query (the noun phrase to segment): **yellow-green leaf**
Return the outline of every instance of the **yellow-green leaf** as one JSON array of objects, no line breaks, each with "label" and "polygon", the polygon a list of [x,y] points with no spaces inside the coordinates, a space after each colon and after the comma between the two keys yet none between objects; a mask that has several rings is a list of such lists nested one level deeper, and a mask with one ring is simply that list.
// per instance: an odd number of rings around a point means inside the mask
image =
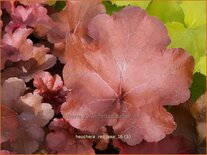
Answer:
[{"label": "yellow-green leaf", "polygon": [[184,20],[187,27],[195,27],[193,28],[207,24],[206,23],[206,1],[182,1],[181,6],[181,7],[183,10],[185,17],[185,19]]},{"label": "yellow-green leaf", "polygon": [[185,49],[186,50],[194,57],[196,65],[195,66],[195,72],[199,70],[203,70],[202,68],[198,68],[203,66],[197,65],[197,64],[200,60],[201,57],[205,56],[206,40],[206,25],[195,28],[188,28],[184,26],[184,24],[177,22],[172,22],[166,24],[171,40],[171,45],[170,43],[169,47],[174,48],[178,48],[180,47]]},{"label": "yellow-green leaf", "polygon": [[200,58],[200,60],[196,65],[196,67],[197,71],[205,75],[206,75],[206,56],[204,56]]},{"label": "yellow-green leaf", "polygon": [[127,5],[142,7],[140,8],[146,9],[151,0],[142,0],[144,1],[136,0],[112,0],[110,1],[118,6],[129,6]]},{"label": "yellow-green leaf", "polygon": [[184,15],[182,9],[179,4],[181,2],[179,1],[170,1],[168,0],[166,1],[155,0],[151,2],[147,8],[149,15],[155,16],[157,17],[165,23],[168,22],[176,21],[181,22],[185,21],[184,20]]}]

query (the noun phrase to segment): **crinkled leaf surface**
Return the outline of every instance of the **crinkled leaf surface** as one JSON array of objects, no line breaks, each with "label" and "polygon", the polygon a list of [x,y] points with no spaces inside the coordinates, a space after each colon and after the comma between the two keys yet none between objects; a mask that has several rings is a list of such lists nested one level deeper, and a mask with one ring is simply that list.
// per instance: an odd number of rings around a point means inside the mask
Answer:
[{"label": "crinkled leaf surface", "polygon": [[[49,25],[51,21],[51,19],[48,15],[48,10],[37,2],[38,1],[28,1],[28,3],[35,3],[32,5],[33,4],[26,6],[18,6],[14,9],[14,13],[11,14],[12,20],[6,27],[7,29],[11,31],[12,27],[14,28],[18,26],[25,27],[30,27],[34,29],[35,34],[41,37],[46,35],[47,31],[47,30],[45,27],[45,25]],[[22,0],[21,2],[23,2]],[[52,0],[51,1],[52,3]],[[36,3],[38,4],[35,4]]]},{"label": "crinkled leaf surface", "polygon": [[[10,149],[15,152],[28,154],[36,151],[44,138],[44,132],[42,128],[46,125],[53,116],[55,112],[52,110],[52,106],[46,103],[41,103],[43,97],[29,93],[23,96],[24,92],[26,88],[23,80],[16,78],[8,78],[4,83],[2,88],[4,92],[2,95],[2,103],[3,113],[2,122],[4,123],[1,131],[3,139],[1,142],[9,142],[3,149]],[[5,99],[9,97],[11,99]]]},{"label": "crinkled leaf surface", "polygon": [[21,61],[9,67],[5,70],[2,73],[1,77],[1,81],[3,82],[10,77],[17,77],[22,79],[26,82],[30,81],[36,73],[40,72],[40,71],[48,69],[55,65],[56,63],[57,58],[51,54],[47,54],[49,51],[49,49],[42,45],[38,45],[40,46],[34,46],[32,51],[33,55],[29,60],[25,61]]},{"label": "crinkled leaf surface", "polygon": [[37,88],[36,92],[41,94],[47,92],[59,91],[63,86],[63,82],[60,76],[57,74],[53,76],[48,72],[41,72],[37,74],[36,74],[34,78],[34,82],[33,83],[36,88]]},{"label": "crinkled leaf surface", "polygon": [[37,94],[41,95],[43,97],[43,101],[47,103],[50,103],[55,111],[56,115],[57,114],[60,112],[60,108],[63,102],[64,103],[66,100],[67,93],[68,91],[67,89],[64,85],[63,87],[63,82],[61,78],[58,74],[56,74],[53,76],[48,72],[40,72],[34,76],[34,79],[33,84],[37,89],[34,90],[34,93]]},{"label": "crinkled leaf surface", "polygon": [[33,43],[32,42],[30,39],[27,39],[29,35],[33,32],[33,30],[29,28],[30,29],[24,28],[19,28],[14,31],[13,32],[4,34],[3,38],[2,39],[2,46],[1,55],[2,59],[1,64],[1,69],[3,69],[5,65],[5,62],[8,60],[15,62],[22,60],[27,60],[31,58],[32,56]]},{"label": "crinkled leaf surface", "polygon": [[[64,80],[67,87],[72,90],[69,94],[69,98],[68,102],[64,103],[61,110],[64,118],[73,126],[79,129],[93,132],[98,131],[99,128],[106,125],[113,126],[116,134],[130,134],[134,136],[129,140],[123,140],[131,145],[135,145],[139,143],[144,139],[150,142],[158,141],[164,138],[166,134],[170,134],[174,130],[176,126],[170,113],[168,113],[162,105],[176,105],[186,101],[190,96],[189,88],[192,82],[192,75],[194,63],[193,58],[182,49],[165,49],[170,41],[165,27],[161,22],[154,18],[148,16],[144,10],[134,7],[127,7],[112,16],[106,14],[98,15],[93,19],[88,28],[89,32],[88,35],[94,40],[87,45],[80,44],[77,40],[73,40],[73,46],[67,46],[68,53],[67,62],[63,72]],[[110,116],[115,114],[128,116],[128,118],[107,118],[99,119],[98,116],[106,114]],[[77,115],[81,117],[73,117]]]},{"label": "crinkled leaf surface", "polygon": [[79,131],[74,128],[66,121],[63,118],[59,119],[55,118],[50,124],[49,126],[50,130],[54,130],[47,134],[46,141],[48,149],[50,153],[67,154],[94,154],[94,151],[92,147],[93,142],[89,139],[80,139],[76,138],[76,135],[81,134]]},{"label": "crinkled leaf surface", "polygon": [[9,79],[11,80],[6,80],[3,84],[1,88],[2,92],[1,90],[1,102],[2,104],[6,104],[9,107],[13,107],[15,103],[19,98],[19,97],[24,95],[26,89],[26,85],[25,85],[24,81],[23,81],[20,79],[14,78]]},{"label": "crinkled leaf surface", "polygon": [[46,10],[43,6],[39,5],[34,5],[36,6],[29,6],[27,7],[19,6],[13,11],[15,11],[13,15],[12,13],[12,18],[14,22],[17,22],[27,24],[30,26],[34,27],[39,23],[43,22],[44,20],[47,21],[49,17],[47,14],[47,8]]}]

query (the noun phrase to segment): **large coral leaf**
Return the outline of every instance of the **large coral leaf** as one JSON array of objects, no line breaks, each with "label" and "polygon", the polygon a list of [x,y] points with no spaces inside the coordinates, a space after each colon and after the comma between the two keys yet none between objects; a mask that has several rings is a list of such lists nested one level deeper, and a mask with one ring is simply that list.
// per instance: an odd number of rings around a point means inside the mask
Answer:
[{"label": "large coral leaf", "polygon": [[[144,10],[134,7],[127,7],[112,17],[106,14],[98,15],[93,19],[88,28],[89,31],[88,35],[93,39],[89,44],[81,44],[77,39],[73,40],[71,46],[67,46],[68,53],[67,62],[63,74],[65,83],[68,88],[72,90],[68,102],[64,103],[61,110],[64,118],[71,123],[71,125],[79,129],[95,132],[102,126],[109,125],[113,126],[116,134],[126,132],[137,138],[125,140],[128,144],[133,145],[140,143],[144,139],[151,142],[158,141],[165,137],[165,135],[170,133],[176,128],[171,115],[166,111],[162,105],[176,105],[186,101],[190,96],[189,86],[191,85],[193,68],[194,65],[193,58],[182,49],[165,49],[170,41],[166,29],[162,23],[153,17],[149,17]],[[132,120],[128,125],[124,124],[126,118],[112,117],[114,115],[120,115],[124,114]],[[148,130],[152,127],[155,134]],[[105,115],[108,117],[99,117]],[[155,113],[158,109],[159,113]]]}]

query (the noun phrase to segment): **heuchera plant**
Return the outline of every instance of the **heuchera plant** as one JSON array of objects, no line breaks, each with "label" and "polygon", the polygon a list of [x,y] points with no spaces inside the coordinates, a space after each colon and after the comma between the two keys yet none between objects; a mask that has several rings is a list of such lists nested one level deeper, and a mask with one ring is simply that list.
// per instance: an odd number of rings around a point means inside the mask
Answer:
[{"label": "heuchera plant", "polygon": [[[65,154],[76,153],[80,154],[111,153],[165,153],[195,153],[197,141],[200,146],[205,137],[204,129],[205,123],[203,119],[205,106],[204,99],[202,95],[195,103],[191,100],[190,90],[194,66],[194,59],[184,48],[167,48],[171,41],[166,27],[158,18],[148,15],[143,8],[147,8],[150,1],[133,3],[142,7],[127,6],[109,16],[101,0],[65,0],[65,7],[58,11],[53,6],[60,1],[52,0],[13,0],[2,2],[1,19],[2,38],[1,47],[1,106],[2,114],[1,143],[2,149],[0,154],[19,153],[25,154],[36,153],[50,153]],[[186,118],[187,122],[181,123],[180,118]],[[79,138],[87,135],[97,138]],[[121,1],[116,3],[122,5]],[[197,131],[199,136],[195,135]]]},{"label": "heuchera plant", "polygon": [[[170,113],[168,113],[162,105],[177,105],[186,101],[190,96],[189,88],[192,82],[191,78],[194,64],[193,58],[186,53],[183,49],[165,49],[170,42],[166,29],[163,24],[156,19],[148,16],[143,10],[135,7],[127,7],[115,14],[111,17],[106,14],[99,15],[93,18],[88,28],[88,34],[93,40],[87,44],[80,44],[81,40],[76,41],[71,39],[72,46],[69,44],[66,48],[68,55],[68,62],[65,67],[63,73],[65,83],[68,88],[73,90],[69,94],[69,101],[63,104],[61,111],[64,118],[70,122],[75,127],[87,131],[96,132],[100,126],[113,126],[114,130],[116,134],[133,134],[132,138],[124,141],[131,145],[135,145],[140,143],[144,139],[149,142],[155,142],[164,138],[166,134],[172,133],[176,126]],[[85,118],[89,115],[93,115],[95,119],[99,114],[109,114],[128,115],[130,119],[103,119],[99,121],[95,121],[92,119],[73,119],[72,115],[80,115]]]},{"label": "heuchera plant", "polygon": [[60,76],[57,74],[53,76],[48,72],[41,72],[35,75],[33,83],[36,88],[38,89],[34,90],[34,93],[37,94],[41,95],[43,97],[43,101],[47,103],[50,103],[55,111],[56,115],[57,114],[60,112],[60,108],[63,102],[64,103],[66,101],[66,97],[68,92],[67,88],[63,85],[63,82]]},{"label": "heuchera plant", "polygon": [[49,120],[53,118],[54,112],[51,106],[47,103],[41,103],[42,98],[41,96],[30,93],[25,94],[26,86],[23,80],[15,78],[10,78],[5,81],[2,87],[2,97],[1,104],[2,102],[1,108],[2,112],[2,132],[1,143],[5,143],[4,146],[6,149],[11,148],[13,151],[21,153],[30,153],[35,151],[38,149],[39,145],[44,139],[44,132],[42,128],[49,122]]}]

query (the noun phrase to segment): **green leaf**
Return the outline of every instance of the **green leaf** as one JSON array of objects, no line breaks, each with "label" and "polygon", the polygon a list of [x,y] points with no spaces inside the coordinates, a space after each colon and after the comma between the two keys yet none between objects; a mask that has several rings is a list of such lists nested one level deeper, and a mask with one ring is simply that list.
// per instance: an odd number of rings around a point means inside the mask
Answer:
[{"label": "green leaf", "polygon": [[155,0],[151,2],[148,7],[147,10],[149,14],[149,15],[158,17],[158,18],[164,22],[164,23],[169,22],[175,21],[182,22],[184,21],[184,15],[182,9],[179,4],[181,2],[179,1],[159,1]]},{"label": "green leaf", "polygon": [[179,47],[181,47],[185,49],[194,57],[195,61],[195,67],[194,72],[200,72],[206,75],[206,72],[203,70],[206,70],[206,67],[203,61],[204,61],[205,57],[202,61],[201,58],[206,56],[205,55],[206,47],[206,3],[203,1],[182,1],[181,5],[180,3],[182,10],[183,8],[184,16],[184,23],[176,22],[167,23],[166,25],[171,39],[171,44],[168,46],[172,48]]},{"label": "green leaf", "polygon": [[195,73],[193,76],[193,83],[190,90],[191,90],[191,96],[194,101],[195,101],[199,98],[198,97],[205,93],[206,89],[206,76],[203,76],[205,75],[199,73]]},{"label": "green leaf", "polygon": [[120,11],[123,7],[117,6],[114,4],[113,4],[109,1],[103,1],[104,7],[105,5],[106,12],[110,15],[112,15],[113,11],[114,12]]},{"label": "green leaf", "polygon": [[62,1],[57,1],[55,4],[55,9],[58,11],[62,10],[66,5],[66,0],[60,0]]},{"label": "green leaf", "polygon": [[185,17],[185,19],[184,20],[187,27],[193,27],[193,28],[201,26],[206,25],[206,1],[182,1],[181,6],[181,7],[183,10]]},{"label": "green leaf", "polygon": [[142,7],[140,8],[146,9],[151,0],[142,0],[144,1],[136,0],[138,1],[134,0],[111,0],[113,4],[116,4],[118,6],[129,6],[127,5]]},{"label": "green leaf", "polygon": [[197,65],[197,64],[202,56],[205,56],[206,40],[206,25],[195,28],[186,28],[182,23],[176,22],[171,22],[173,23],[168,23],[166,24],[171,40],[171,44],[168,46],[171,48],[178,48],[180,47],[185,49],[186,50],[194,57],[196,65],[195,67],[195,71],[198,71],[199,69]]}]

